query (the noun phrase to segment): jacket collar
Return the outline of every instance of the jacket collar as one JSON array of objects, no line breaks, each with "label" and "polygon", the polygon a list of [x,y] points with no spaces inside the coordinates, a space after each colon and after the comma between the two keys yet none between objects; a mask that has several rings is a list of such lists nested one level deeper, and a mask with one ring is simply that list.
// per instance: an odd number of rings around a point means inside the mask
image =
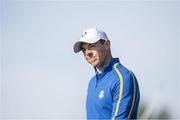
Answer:
[{"label": "jacket collar", "polygon": [[102,76],[108,72],[108,71],[112,69],[114,64],[117,63],[119,63],[119,58],[112,58],[110,62],[109,64],[108,62],[107,66],[106,64],[101,74],[100,75],[95,67],[94,67],[96,75],[98,76]]}]

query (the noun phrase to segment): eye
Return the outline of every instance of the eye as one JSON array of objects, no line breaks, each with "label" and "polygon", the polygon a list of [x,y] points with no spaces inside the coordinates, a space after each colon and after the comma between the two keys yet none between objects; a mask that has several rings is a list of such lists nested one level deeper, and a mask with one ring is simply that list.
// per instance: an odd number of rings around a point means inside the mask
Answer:
[{"label": "eye", "polygon": [[85,53],[85,49],[83,48],[82,47],[82,52]]}]

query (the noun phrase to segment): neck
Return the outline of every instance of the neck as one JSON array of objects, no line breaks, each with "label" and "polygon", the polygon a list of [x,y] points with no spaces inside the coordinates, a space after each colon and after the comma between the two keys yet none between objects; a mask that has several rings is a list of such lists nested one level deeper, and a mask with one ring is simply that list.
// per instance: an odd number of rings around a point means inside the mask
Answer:
[{"label": "neck", "polygon": [[102,73],[103,70],[105,66],[111,62],[112,56],[111,54],[105,58],[101,65],[97,66],[96,68],[98,72],[98,73]]}]

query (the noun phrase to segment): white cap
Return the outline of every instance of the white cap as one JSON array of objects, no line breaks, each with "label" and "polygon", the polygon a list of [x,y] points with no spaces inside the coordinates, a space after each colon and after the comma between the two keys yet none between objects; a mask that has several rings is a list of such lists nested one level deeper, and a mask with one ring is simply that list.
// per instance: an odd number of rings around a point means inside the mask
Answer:
[{"label": "white cap", "polygon": [[109,40],[105,32],[101,31],[102,30],[98,30],[95,28],[92,28],[84,30],[82,35],[81,36],[80,40],[75,43],[74,46],[74,52],[76,53],[80,51],[81,51],[81,43],[93,43],[97,42],[97,41],[102,39],[103,40]]}]

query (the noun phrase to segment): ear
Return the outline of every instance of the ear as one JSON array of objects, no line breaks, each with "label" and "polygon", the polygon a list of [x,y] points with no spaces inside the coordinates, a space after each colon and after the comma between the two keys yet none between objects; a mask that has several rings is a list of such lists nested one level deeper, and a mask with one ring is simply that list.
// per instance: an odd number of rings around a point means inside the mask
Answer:
[{"label": "ear", "polygon": [[109,49],[110,47],[110,41],[108,39],[106,42],[105,40],[105,45],[106,49]]}]

